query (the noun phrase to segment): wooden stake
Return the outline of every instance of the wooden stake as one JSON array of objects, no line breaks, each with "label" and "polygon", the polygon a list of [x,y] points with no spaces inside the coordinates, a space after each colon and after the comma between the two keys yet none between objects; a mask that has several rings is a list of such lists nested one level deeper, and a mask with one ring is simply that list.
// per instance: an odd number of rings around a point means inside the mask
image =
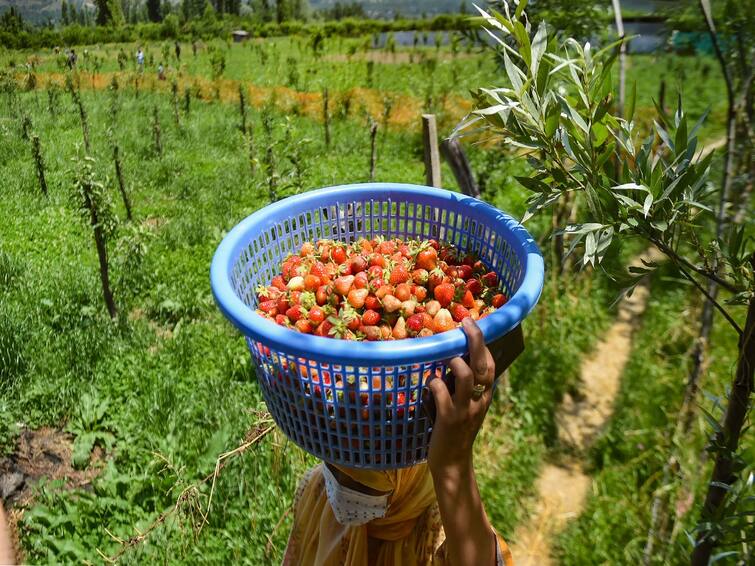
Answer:
[{"label": "wooden stake", "polygon": [[441,144],[441,152],[448,163],[460,188],[464,194],[476,198],[480,198],[480,191],[474,178],[468,159],[462,146],[457,139],[446,139]]},{"label": "wooden stake", "polygon": [[422,119],[424,150],[424,156],[426,180],[426,185],[434,187],[441,187],[441,177],[440,158],[438,146],[437,135],[436,119],[434,114],[423,114]]},{"label": "wooden stake", "polygon": [[330,126],[329,101],[329,95],[328,90],[326,87],[323,93],[323,118],[324,122],[325,142],[327,148],[329,148],[331,143]]},{"label": "wooden stake", "polygon": [[370,130],[371,149],[370,168],[370,173],[369,178],[370,182],[374,181],[375,177],[376,164],[377,160],[377,142],[376,144],[377,136],[378,125],[375,121],[371,121]]}]

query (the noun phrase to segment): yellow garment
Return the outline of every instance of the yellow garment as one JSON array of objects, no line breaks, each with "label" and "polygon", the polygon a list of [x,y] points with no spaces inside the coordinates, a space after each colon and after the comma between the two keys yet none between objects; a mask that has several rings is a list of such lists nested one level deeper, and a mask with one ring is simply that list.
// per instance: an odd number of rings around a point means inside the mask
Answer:
[{"label": "yellow garment", "polygon": [[[378,471],[337,468],[361,484],[381,492],[391,492],[388,510],[385,516],[361,526],[347,527],[337,522],[326,496],[321,464],[310,470],[301,481],[294,500],[294,523],[283,562],[284,566],[447,566],[443,543],[445,539],[431,476],[426,464],[399,470]],[[505,566],[513,566],[510,553],[503,539],[498,536],[498,548]]]}]

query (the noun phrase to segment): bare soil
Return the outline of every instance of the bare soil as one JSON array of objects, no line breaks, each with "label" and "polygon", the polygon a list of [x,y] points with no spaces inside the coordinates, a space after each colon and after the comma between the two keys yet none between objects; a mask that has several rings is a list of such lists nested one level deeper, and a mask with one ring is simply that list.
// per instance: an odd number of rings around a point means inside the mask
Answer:
[{"label": "bare soil", "polygon": [[53,428],[45,427],[36,430],[26,429],[20,434],[15,451],[9,456],[0,460],[0,497],[6,506],[16,556],[19,562],[23,562],[18,534],[17,526],[23,515],[23,509],[31,504],[33,497],[33,489],[39,479],[64,480],[64,489],[88,488],[102,469],[104,458],[102,450],[97,446],[93,452],[90,466],[83,470],[74,469],[72,462],[72,444],[73,438],[69,433]]},{"label": "bare soil", "polygon": [[[625,298],[619,303],[617,318],[590,356],[583,361],[578,395],[566,393],[556,415],[559,445],[554,452],[554,459],[543,466],[536,481],[536,502],[529,520],[518,528],[513,537],[512,552],[517,566],[550,566],[553,562],[551,555],[551,539],[563,529],[568,521],[578,516],[582,510],[592,483],[582,466],[581,457],[598,436],[612,415],[614,402],[619,389],[623,372],[632,350],[632,337],[639,324],[649,296],[649,287],[647,279],[637,287],[631,297]],[[635,259],[632,264],[639,265],[641,259],[658,261],[662,256],[655,249]]]}]

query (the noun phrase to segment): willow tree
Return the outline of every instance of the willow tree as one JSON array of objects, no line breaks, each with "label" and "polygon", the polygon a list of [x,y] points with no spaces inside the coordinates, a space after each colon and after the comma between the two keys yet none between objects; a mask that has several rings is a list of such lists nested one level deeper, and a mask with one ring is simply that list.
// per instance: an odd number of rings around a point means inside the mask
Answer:
[{"label": "willow tree", "polygon": [[[478,89],[474,112],[457,127],[457,133],[471,131],[526,155],[532,174],[518,179],[532,194],[524,220],[551,208],[564,199],[576,196],[582,201],[581,222],[559,226],[555,233],[571,238],[571,250],[580,252],[583,265],[595,265],[617,250],[616,240],[632,237],[659,248],[671,266],[701,294],[726,321],[737,340],[737,364],[721,419],[709,418],[713,430],[708,449],[713,459],[713,470],[694,537],[693,564],[707,564],[715,546],[735,547],[746,539],[752,510],[736,508],[746,481],[739,446],[751,404],[755,363],[755,248],[745,225],[728,224],[727,230],[716,230],[716,213],[729,214],[728,209],[720,209],[720,188],[708,181],[713,152],[701,157],[697,134],[703,119],[691,125],[680,103],[672,116],[659,107],[652,129],[642,138],[633,121],[636,90],[630,91],[622,114],[616,108],[616,92],[612,77],[612,66],[619,54],[623,39],[599,50],[571,38],[560,38],[543,23],[534,28],[524,11],[524,0],[512,12],[504,2],[502,12],[479,10],[493,39],[505,74],[506,87]],[[629,268],[634,278],[626,292],[657,265]],[[729,294],[726,303],[708,292],[711,281]],[[733,311],[745,307],[744,315]]]}]

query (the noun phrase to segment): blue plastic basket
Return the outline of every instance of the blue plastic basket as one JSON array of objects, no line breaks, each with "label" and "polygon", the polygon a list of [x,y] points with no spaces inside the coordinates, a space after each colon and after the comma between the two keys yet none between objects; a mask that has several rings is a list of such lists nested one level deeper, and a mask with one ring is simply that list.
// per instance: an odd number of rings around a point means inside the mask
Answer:
[{"label": "blue plastic basket", "polygon": [[[454,244],[458,249],[475,252],[488,268],[496,272],[509,300],[504,306],[478,322],[488,344],[516,327],[536,305],[543,286],[544,266],[542,257],[530,234],[512,217],[477,199],[439,189],[405,184],[375,183],[326,188],[291,197],[268,206],[245,219],[228,233],[217,249],[211,267],[211,285],[221,312],[246,335],[264,399],[276,423],[290,439],[318,458],[345,466],[378,469],[406,467],[426,459],[433,422],[423,408],[422,391],[427,379],[446,374],[446,361],[467,351],[466,335],[458,329],[427,337],[383,342],[354,342],[302,334],[276,324],[257,314],[256,286],[269,284],[286,255],[297,252],[303,242],[327,238],[348,242],[363,237],[433,238]],[[368,407],[362,406],[365,399],[371,400]]]}]

